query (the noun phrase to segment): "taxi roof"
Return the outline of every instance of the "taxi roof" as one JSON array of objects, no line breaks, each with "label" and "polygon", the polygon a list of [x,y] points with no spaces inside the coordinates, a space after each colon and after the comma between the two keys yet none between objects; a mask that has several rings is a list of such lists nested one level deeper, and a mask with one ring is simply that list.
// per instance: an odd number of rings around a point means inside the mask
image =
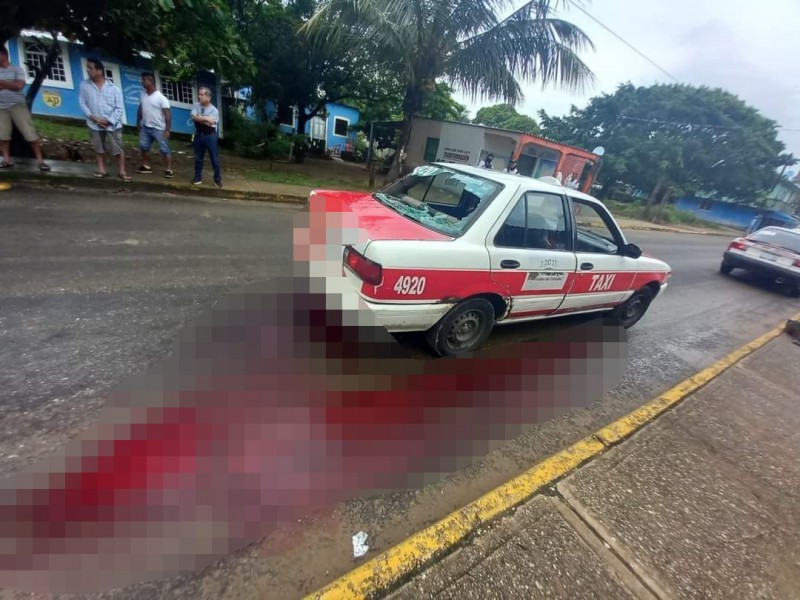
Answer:
[{"label": "taxi roof", "polygon": [[594,197],[578,190],[561,185],[551,183],[520,174],[514,174],[467,165],[440,162],[430,163],[439,167],[446,168],[491,180],[504,185],[522,185],[524,189],[532,191],[555,192],[560,193],[592,203],[603,205],[601,201]]}]

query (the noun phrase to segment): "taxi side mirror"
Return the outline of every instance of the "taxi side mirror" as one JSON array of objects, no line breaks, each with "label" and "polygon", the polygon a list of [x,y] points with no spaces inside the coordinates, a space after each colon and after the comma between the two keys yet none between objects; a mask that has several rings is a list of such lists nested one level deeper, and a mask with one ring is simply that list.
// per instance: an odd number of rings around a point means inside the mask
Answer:
[{"label": "taxi side mirror", "polygon": [[631,243],[624,245],[622,255],[635,259],[638,259],[642,255],[642,251],[636,244]]}]

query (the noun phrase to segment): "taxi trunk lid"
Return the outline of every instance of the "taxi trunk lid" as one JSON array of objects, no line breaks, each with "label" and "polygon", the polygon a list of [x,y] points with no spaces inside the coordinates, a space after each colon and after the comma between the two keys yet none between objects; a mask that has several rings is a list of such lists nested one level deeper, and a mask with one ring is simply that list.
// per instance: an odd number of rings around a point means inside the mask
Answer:
[{"label": "taxi trunk lid", "polygon": [[[309,201],[313,227],[325,229],[319,232],[329,244],[338,242],[343,246],[350,245],[363,254],[370,242],[384,240],[404,240],[447,241],[453,238],[429,228],[409,217],[403,215],[383,204],[370,194],[361,192],[349,192],[326,190],[316,190],[311,193]],[[339,233],[335,232],[338,227]]]}]

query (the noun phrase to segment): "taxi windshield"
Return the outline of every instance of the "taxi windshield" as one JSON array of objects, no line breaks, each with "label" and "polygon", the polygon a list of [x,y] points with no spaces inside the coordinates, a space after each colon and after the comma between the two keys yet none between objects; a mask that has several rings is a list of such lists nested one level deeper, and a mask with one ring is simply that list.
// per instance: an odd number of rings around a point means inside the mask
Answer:
[{"label": "taxi windshield", "polygon": [[501,184],[482,178],[439,166],[424,166],[417,168],[410,174],[387,186],[373,195],[378,201],[406,217],[416,221],[424,226],[446,235],[455,236],[461,235],[472,221],[479,207],[483,206],[496,196],[503,188]]}]

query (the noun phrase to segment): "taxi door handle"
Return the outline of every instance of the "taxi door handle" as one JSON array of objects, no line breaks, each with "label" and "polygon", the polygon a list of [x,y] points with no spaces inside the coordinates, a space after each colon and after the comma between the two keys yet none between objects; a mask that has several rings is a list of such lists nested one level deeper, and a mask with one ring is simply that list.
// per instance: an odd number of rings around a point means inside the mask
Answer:
[{"label": "taxi door handle", "polygon": [[506,269],[515,269],[520,267],[520,263],[518,261],[514,260],[502,260],[500,264],[501,268]]},{"label": "taxi door handle", "polygon": [[595,266],[591,263],[583,263],[580,265],[580,269],[583,270],[592,270],[594,267]]}]

